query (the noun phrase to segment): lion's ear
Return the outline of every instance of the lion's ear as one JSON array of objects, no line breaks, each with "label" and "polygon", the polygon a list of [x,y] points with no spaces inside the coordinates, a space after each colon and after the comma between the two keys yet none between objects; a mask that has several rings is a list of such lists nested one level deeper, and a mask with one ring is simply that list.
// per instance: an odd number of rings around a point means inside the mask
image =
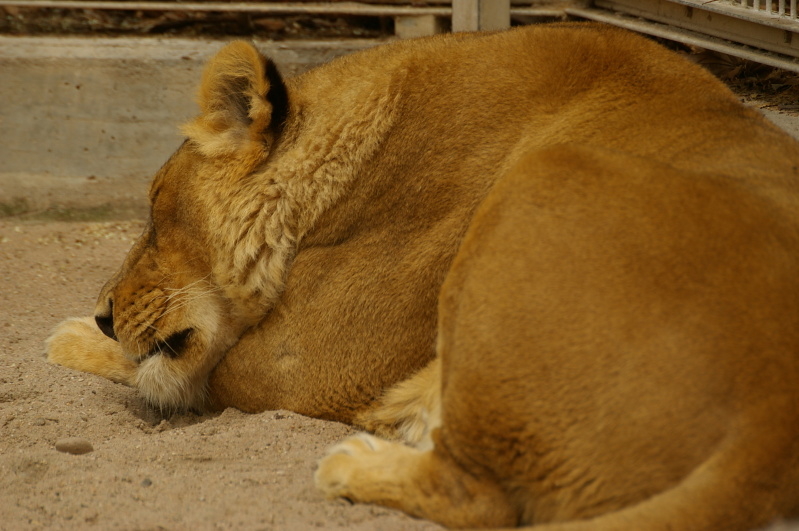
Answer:
[{"label": "lion's ear", "polygon": [[275,65],[261,54],[252,45],[238,40],[226,46],[212,58],[206,67],[199,93],[199,103],[202,113],[198,118],[183,127],[183,131],[208,156],[224,155],[250,147],[267,149],[279,133],[286,118],[288,106],[286,87]]}]

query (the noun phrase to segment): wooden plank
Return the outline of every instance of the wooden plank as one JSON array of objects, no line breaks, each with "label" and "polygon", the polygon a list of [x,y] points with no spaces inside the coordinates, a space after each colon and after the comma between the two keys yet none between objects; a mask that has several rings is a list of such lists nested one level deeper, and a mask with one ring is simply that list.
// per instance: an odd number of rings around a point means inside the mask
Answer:
[{"label": "wooden plank", "polygon": [[[174,2],[137,0],[0,0],[0,6],[31,8],[84,9],[151,11],[200,11],[247,12],[280,15],[301,14],[324,15],[397,16],[425,16],[429,15],[448,18],[452,16],[451,0],[429,1],[427,6],[417,6],[410,0],[378,0],[362,2],[354,2],[346,0],[331,0],[327,3],[304,0],[292,2],[265,2],[261,1],[235,2]],[[532,6],[536,0],[513,1],[510,13],[514,15],[549,17],[564,16],[564,6],[561,2],[556,2],[552,5]],[[488,0],[503,4],[508,0]]]},{"label": "wooden plank", "polygon": [[506,29],[510,26],[510,0],[453,0],[452,7],[452,28],[454,32],[463,31],[486,31]]},{"label": "wooden plank", "polygon": [[416,15],[412,16],[395,16],[394,32],[396,36],[402,39],[426,36],[444,32],[444,27],[441,17],[437,17],[433,15]]},{"label": "wooden plank", "polygon": [[87,9],[110,10],[171,11],[210,11],[233,12],[253,12],[280,15],[296,14],[327,15],[394,16],[407,15],[429,15],[447,17],[451,16],[452,10],[448,7],[418,7],[398,5],[377,5],[352,2],[320,3],[275,2],[184,2],[97,0],[1,0],[0,6],[10,6],[34,8]]}]

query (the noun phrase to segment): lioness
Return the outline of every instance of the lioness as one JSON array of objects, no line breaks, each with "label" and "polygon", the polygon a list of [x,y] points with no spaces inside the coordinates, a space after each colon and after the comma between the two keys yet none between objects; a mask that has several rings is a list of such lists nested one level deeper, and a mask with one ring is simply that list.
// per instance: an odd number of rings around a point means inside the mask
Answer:
[{"label": "lioness", "polygon": [[234,406],[249,411],[278,408],[350,422],[415,443],[415,448],[365,435],[343,442],[321,462],[315,478],[325,494],[388,505],[456,527],[547,524],[540,529],[748,529],[799,512],[799,144],[744,106],[708,73],[641,37],[599,25],[557,24],[490,34],[460,34],[399,42],[349,56],[293,79],[282,80],[272,63],[246,43],[231,43],[208,64],[200,91],[201,116],[184,128],[188,139],[153,179],[151,222],[97,302],[96,327],[88,320],[67,321],[49,340],[49,360],[136,386],[149,401],[162,408]]}]

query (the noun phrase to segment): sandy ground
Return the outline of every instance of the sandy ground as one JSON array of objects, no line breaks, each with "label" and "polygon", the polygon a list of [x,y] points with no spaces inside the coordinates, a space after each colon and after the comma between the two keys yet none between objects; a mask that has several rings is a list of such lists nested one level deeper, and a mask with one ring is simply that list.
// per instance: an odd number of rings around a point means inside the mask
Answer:
[{"label": "sandy ground", "polygon": [[[165,418],[145,406],[133,389],[96,377],[45,363],[43,342],[52,328],[65,317],[91,315],[96,294],[120,263],[142,227],[142,222],[90,223],[28,222],[0,220],[0,529],[244,529],[279,530],[340,529],[365,530],[431,530],[440,528],[389,509],[324,500],[314,487],[311,478],[317,462],[330,444],[353,432],[352,428],[283,411],[249,415],[230,409],[218,415],[183,414]],[[57,451],[56,443],[67,438],[85,438],[94,450],[81,456]]]}]

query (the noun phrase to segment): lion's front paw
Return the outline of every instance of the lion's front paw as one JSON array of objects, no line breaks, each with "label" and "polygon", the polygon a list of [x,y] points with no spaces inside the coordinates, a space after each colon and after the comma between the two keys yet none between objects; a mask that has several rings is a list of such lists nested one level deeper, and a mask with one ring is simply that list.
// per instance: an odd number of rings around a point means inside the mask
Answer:
[{"label": "lion's front paw", "polygon": [[133,385],[137,368],[136,364],[124,356],[119,343],[105,336],[97,327],[92,317],[69,319],[58,325],[51,336],[46,340],[47,360],[51,363],[57,364],[80,371],[96,374],[117,382]]}]

